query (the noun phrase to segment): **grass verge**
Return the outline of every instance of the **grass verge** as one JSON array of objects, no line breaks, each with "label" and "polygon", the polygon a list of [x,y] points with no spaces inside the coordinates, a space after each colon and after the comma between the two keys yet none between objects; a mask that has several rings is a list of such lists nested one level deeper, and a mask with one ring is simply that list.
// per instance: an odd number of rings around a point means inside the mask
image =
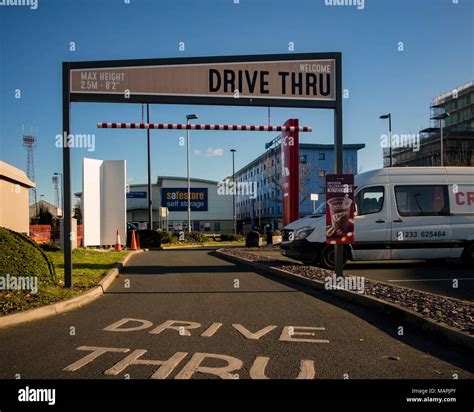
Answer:
[{"label": "grass verge", "polygon": [[95,286],[115,264],[123,259],[129,252],[125,251],[119,252],[105,251],[82,249],[77,249],[73,251],[73,287],[69,289],[63,287],[64,283],[63,279],[64,273],[63,252],[46,252],[52,261],[56,271],[58,281],[55,285],[51,285],[40,287],[37,293],[33,294],[27,291],[17,290],[13,291],[9,290],[0,291],[0,316],[20,311],[31,309],[67,299],[77,296]]}]

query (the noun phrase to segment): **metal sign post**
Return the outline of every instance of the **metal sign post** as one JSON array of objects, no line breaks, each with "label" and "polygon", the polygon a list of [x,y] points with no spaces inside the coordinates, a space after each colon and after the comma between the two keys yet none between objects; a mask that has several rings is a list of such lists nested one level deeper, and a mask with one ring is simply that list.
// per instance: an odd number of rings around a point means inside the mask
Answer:
[{"label": "metal sign post", "polygon": [[70,89],[69,78],[70,68],[69,63],[63,63],[62,72],[63,70],[62,89],[63,125],[63,185],[64,189],[63,196],[64,200],[63,221],[63,231],[64,275],[64,286],[68,288],[72,287],[72,258],[71,225],[72,221],[71,192],[71,178],[70,155],[69,141],[70,129]]},{"label": "metal sign post", "polygon": [[[335,155],[334,174],[343,174],[343,128],[342,95],[342,58],[340,55],[338,64],[336,64],[336,105],[334,113],[334,135]],[[343,260],[344,246],[340,244],[335,244],[335,272],[336,276],[343,276]]]},{"label": "metal sign post", "polygon": [[[335,174],[343,171],[342,88],[342,53],[303,53],[290,54],[200,57],[196,58],[157,59],[72,62],[63,62],[63,131],[68,142],[69,128],[70,102],[148,103],[221,105],[329,109],[334,110]],[[69,288],[72,284],[71,223],[71,179],[69,146],[65,143],[63,150],[64,198],[64,240],[65,286]],[[336,246],[336,273],[342,274],[342,249]]]},{"label": "metal sign post", "polygon": [[[152,206],[153,202],[152,201],[152,195],[151,172],[151,148],[150,135],[150,131],[151,130],[147,129],[147,156],[148,160],[147,169],[148,180],[147,184],[148,198],[148,229],[153,230]],[[149,104],[147,104],[147,122],[149,123],[150,119]]]}]

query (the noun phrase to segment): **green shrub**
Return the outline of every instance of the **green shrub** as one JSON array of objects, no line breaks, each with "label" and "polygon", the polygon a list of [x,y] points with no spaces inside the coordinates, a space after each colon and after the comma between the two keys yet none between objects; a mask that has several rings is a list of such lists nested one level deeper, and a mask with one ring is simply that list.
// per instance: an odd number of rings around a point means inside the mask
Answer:
[{"label": "green shrub", "polygon": [[158,233],[158,237],[161,244],[168,244],[173,243],[173,237],[174,237],[171,232],[165,231],[160,231],[156,233]]},{"label": "green shrub", "polygon": [[165,239],[166,242],[167,237],[166,232],[157,232],[159,231],[144,229],[146,230],[138,230],[138,234],[140,241],[140,246],[143,248],[159,248]]},{"label": "green shrub", "polygon": [[238,234],[223,234],[220,236],[220,240],[223,242],[241,241],[245,238],[242,235]]},{"label": "green shrub", "polygon": [[59,244],[52,242],[49,243],[44,243],[40,245],[40,248],[45,251],[54,252],[60,251],[61,249]]},{"label": "green shrub", "polygon": [[50,259],[40,247],[31,239],[27,236],[5,228],[0,227],[0,276],[8,275],[17,277],[34,276],[38,277],[38,286],[45,285],[52,285],[56,284],[56,275],[54,267]]},{"label": "green shrub", "polygon": [[173,244],[178,242],[178,237],[175,235],[171,235],[170,238],[170,242],[168,243]]},{"label": "green shrub", "polygon": [[193,242],[202,243],[206,241],[207,241],[207,236],[202,233],[197,231],[195,231],[187,232],[186,230],[185,235],[185,242]]}]

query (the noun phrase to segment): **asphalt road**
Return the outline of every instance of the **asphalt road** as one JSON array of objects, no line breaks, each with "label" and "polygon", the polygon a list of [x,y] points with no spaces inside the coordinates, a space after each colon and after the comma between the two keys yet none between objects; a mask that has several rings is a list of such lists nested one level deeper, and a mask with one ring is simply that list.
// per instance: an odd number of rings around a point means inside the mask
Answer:
[{"label": "asphalt road", "polygon": [[[212,255],[209,250],[170,250],[148,252],[134,256],[106,294],[85,307],[61,315],[0,330],[0,378],[149,378],[156,373],[155,377],[182,378],[217,378],[216,373],[223,377],[245,379],[250,377],[295,378],[301,370],[303,376],[317,378],[454,378],[474,378],[474,361],[472,356],[453,346],[434,343],[408,326],[395,324],[388,318],[348,304],[336,305],[320,292],[311,292],[294,285],[281,283],[250,271],[246,266],[235,265]],[[120,325],[116,323],[125,318],[140,319]],[[404,336],[397,336],[399,326],[404,326]],[[172,359],[160,367],[157,362]]]},{"label": "asphalt road", "polygon": [[[347,263],[344,269],[346,274],[354,276],[361,276],[370,279],[437,294],[464,300],[474,301],[474,269],[463,266],[458,260],[434,261],[413,260],[397,261],[369,261],[351,262]],[[262,254],[285,260],[301,263],[288,258],[281,255],[280,250],[262,250],[255,252]]]}]

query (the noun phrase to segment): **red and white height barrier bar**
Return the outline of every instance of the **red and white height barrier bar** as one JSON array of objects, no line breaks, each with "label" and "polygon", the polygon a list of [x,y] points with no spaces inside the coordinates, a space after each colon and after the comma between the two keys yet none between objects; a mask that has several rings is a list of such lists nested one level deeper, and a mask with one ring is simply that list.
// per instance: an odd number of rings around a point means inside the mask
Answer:
[{"label": "red and white height barrier bar", "polygon": [[297,127],[293,126],[269,126],[247,125],[231,125],[209,124],[165,124],[157,123],[159,124],[149,123],[115,123],[99,122],[97,125],[98,128],[116,128],[139,129],[173,129],[206,130],[238,131],[256,131],[279,132],[311,132],[313,128],[306,126]]}]

